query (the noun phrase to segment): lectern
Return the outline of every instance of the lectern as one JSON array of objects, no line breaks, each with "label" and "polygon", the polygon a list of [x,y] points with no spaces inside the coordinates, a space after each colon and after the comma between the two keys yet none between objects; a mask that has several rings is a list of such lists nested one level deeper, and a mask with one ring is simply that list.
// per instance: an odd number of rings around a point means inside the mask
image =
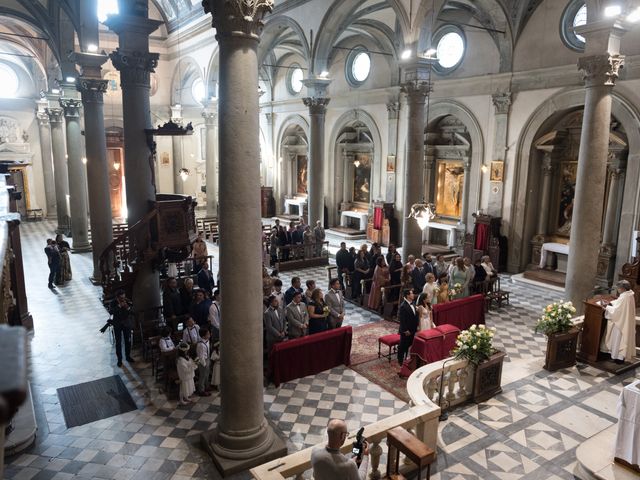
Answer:
[{"label": "lectern", "polygon": [[607,325],[607,321],[604,316],[605,310],[600,303],[603,301],[611,302],[615,297],[599,297],[590,298],[584,302],[584,320],[581,345],[580,350],[577,355],[578,359],[584,362],[590,362],[594,363],[599,360],[601,339]]}]

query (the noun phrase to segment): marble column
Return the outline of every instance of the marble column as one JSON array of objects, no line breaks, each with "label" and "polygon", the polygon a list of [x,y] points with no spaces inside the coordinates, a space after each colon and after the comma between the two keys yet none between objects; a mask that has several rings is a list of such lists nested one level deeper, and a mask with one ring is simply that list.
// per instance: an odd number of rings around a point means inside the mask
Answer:
[{"label": "marble column", "polygon": [[205,161],[206,173],[206,196],[207,200],[206,209],[206,215],[212,217],[218,216],[218,169],[217,146],[217,137],[216,133],[217,125],[217,104],[213,102],[209,102],[202,113],[205,123],[205,137],[206,157]]},{"label": "marble column", "polygon": [[82,76],[78,79],[77,87],[81,94],[84,111],[86,147],[89,206],[93,253],[93,273],[91,279],[94,283],[101,283],[101,272],[99,262],[101,255],[113,239],[113,230],[105,128],[104,123],[103,96],[107,88],[107,80],[101,80],[101,66],[107,59],[107,55],[93,54],[83,54],[75,53],[75,61],[81,66]]},{"label": "marble column", "polygon": [[49,116],[46,111],[48,105],[48,101],[44,99],[37,102],[38,108],[36,116],[38,121],[40,145],[43,168],[43,172],[45,192],[45,203],[46,205],[45,212],[48,219],[56,218],[56,197],[54,175],[52,149],[52,141]]},{"label": "marble column", "polygon": [[67,144],[68,166],[69,198],[71,222],[72,252],[86,252],[92,250],[88,238],[88,224],[86,188],[87,179],[85,166],[83,162],[82,137],[80,119],[81,102],[78,98],[67,98],[68,90],[65,90],[65,98],[60,98],[60,104],[64,111]]},{"label": "marble column", "polygon": [[257,50],[264,14],[272,9],[273,0],[204,0],[203,5],[206,13],[211,13],[219,49],[219,94],[218,98],[220,175],[219,197],[220,251],[220,278],[223,289],[222,316],[230,320],[242,318],[242,322],[223,321],[221,327],[221,408],[216,430],[204,435],[204,442],[224,477],[286,454],[286,448],[264,417],[262,337],[262,278],[261,230],[259,144],[258,67]]},{"label": "marble column", "polygon": [[541,172],[541,181],[542,179],[539,201],[539,214],[536,234],[543,243],[547,234],[551,194],[551,182],[553,170],[553,165],[550,154],[546,153],[543,158]]},{"label": "marble column", "polygon": [[465,226],[468,218],[469,205],[470,201],[470,194],[469,194],[471,179],[471,161],[468,157],[463,159],[464,177],[464,187],[462,199],[461,212],[461,216],[459,224],[461,226]]},{"label": "marble column", "polygon": [[[494,143],[492,160],[505,162],[508,136],[508,124],[511,101],[511,92],[500,92],[492,95],[492,101],[495,108],[494,125]],[[504,181],[493,181],[489,190],[488,206],[487,213],[493,216],[500,217],[502,214],[503,192]]]},{"label": "marble column", "polygon": [[[184,168],[183,143],[183,137],[179,136],[171,136],[172,144],[173,172],[173,177],[174,193],[179,194],[184,194],[184,182],[181,177],[180,172],[182,168]],[[181,126],[183,122],[182,113],[182,106],[178,104],[170,107],[171,111],[171,121]]]},{"label": "marble column", "polygon": [[414,218],[407,218],[412,205],[423,201],[424,188],[424,154],[425,102],[432,89],[431,83],[426,80],[427,76],[422,69],[414,69],[406,73],[406,81],[402,87],[402,91],[406,94],[408,107],[408,153],[405,167],[404,208],[402,235],[402,250],[403,262],[410,255],[421,256],[422,250],[422,231]]},{"label": "marble column", "polygon": [[[396,190],[395,186],[396,182],[396,174],[398,135],[398,126],[401,103],[396,101],[387,103],[388,119],[388,155],[394,157],[393,162],[393,171],[390,171],[385,165],[383,177],[384,179],[383,187],[384,197],[386,202],[395,202],[395,198]],[[382,162],[386,165],[390,161],[389,157],[386,162]]]},{"label": "marble column", "polygon": [[[144,131],[152,128],[150,112],[150,74],[155,71],[158,62],[159,54],[149,52],[149,35],[163,23],[148,18],[148,2],[144,0],[131,0],[127,2],[120,1],[120,14],[109,17],[105,24],[119,36],[119,47],[109,55],[113,64],[120,73],[122,93],[124,137],[125,178],[128,218],[128,224],[132,226],[143,218],[154,206],[156,198],[155,173],[154,159]],[[137,267],[132,299],[136,310],[141,311],[150,309],[161,305],[160,296],[159,276],[150,262],[146,262]]]},{"label": "marble column", "polygon": [[[612,102],[611,93],[620,69],[624,62],[624,57],[616,54],[616,43],[608,43],[607,48],[610,53],[585,56],[579,59],[578,66],[584,73],[586,91],[585,104],[579,153],[571,231],[570,246],[565,287],[567,299],[573,302],[579,314],[583,311],[583,301],[592,295],[597,273],[597,260],[600,247],[600,234],[601,230],[610,132],[611,108]],[[587,53],[594,50],[589,48],[591,37],[587,36]],[[599,24],[589,28],[598,28],[597,35],[603,32]]]},{"label": "marble column", "polygon": [[70,222],[69,205],[67,199],[69,192],[64,128],[63,127],[63,112],[62,108],[50,107],[45,110],[49,117],[51,131],[53,162],[54,160],[54,174],[56,205],[57,224],[56,233],[61,233],[67,236],[71,234],[70,227]]},{"label": "marble column", "polygon": [[309,108],[310,128],[307,187],[308,193],[307,201],[308,211],[308,224],[314,226],[318,220],[324,225],[324,164],[325,118],[327,106],[331,100],[326,97],[326,88],[330,82],[328,79],[310,78],[303,81],[308,90],[310,96],[303,99],[304,104]]}]

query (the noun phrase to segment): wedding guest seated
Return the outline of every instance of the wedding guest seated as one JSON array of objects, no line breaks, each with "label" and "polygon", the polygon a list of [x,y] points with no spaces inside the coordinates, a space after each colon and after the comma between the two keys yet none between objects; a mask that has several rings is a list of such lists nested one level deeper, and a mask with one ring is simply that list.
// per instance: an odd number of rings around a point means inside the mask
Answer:
[{"label": "wedding guest seated", "polygon": [[484,269],[485,270],[488,277],[491,278],[497,277],[498,273],[494,266],[493,265],[489,256],[487,255],[486,255],[481,258],[481,265]]},{"label": "wedding guest seated", "polygon": [[171,328],[167,327],[164,327],[161,333],[162,337],[159,341],[159,348],[162,353],[170,352],[175,350],[175,345],[171,337]]},{"label": "wedding guest seated", "polygon": [[487,285],[487,278],[488,276],[486,270],[482,266],[479,258],[475,263],[475,275],[473,281],[473,290],[477,293],[481,293],[485,292]]},{"label": "wedding guest seated", "polygon": [[189,317],[186,321],[186,325],[183,331],[182,341],[188,344],[193,345],[197,344],[197,343],[200,338],[199,332],[200,326],[196,324],[193,318]]},{"label": "wedding guest seated", "polygon": [[288,304],[285,311],[285,315],[288,325],[288,338],[297,338],[302,337],[308,334],[309,322],[309,314],[307,310],[307,306],[302,301],[302,293],[298,292],[295,292],[292,302]]}]

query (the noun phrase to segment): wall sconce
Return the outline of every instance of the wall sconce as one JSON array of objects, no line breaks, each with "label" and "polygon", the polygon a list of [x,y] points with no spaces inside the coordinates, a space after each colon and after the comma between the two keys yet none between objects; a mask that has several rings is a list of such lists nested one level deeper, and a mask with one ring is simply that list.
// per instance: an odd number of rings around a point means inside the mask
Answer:
[{"label": "wall sconce", "polygon": [[179,175],[183,182],[185,182],[190,175],[190,173],[189,169],[185,168],[181,168],[179,171]]},{"label": "wall sconce", "polygon": [[87,163],[87,158],[85,157],[82,158],[82,162],[85,166]]},{"label": "wall sconce", "polygon": [[120,162],[119,161],[115,161],[113,164],[113,166],[114,170],[119,171],[121,166]]},{"label": "wall sconce", "polygon": [[485,164],[484,163],[481,167],[482,174],[483,173],[487,173],[489,169],[487,165]]},{"label": "wall sconce", "polygon": [[432,204],[424,202],[415,204],[411,207],[410,215],[406,218],[414,218],[416,221],[420,229],[423,230],[427,227],[431,220],[435,219],[435,206]]},{"label": "wall sconce", "polygon": [[359,160],[355,160],[354,163],[354,165],[357,169],[360,165],[360,161]]}]

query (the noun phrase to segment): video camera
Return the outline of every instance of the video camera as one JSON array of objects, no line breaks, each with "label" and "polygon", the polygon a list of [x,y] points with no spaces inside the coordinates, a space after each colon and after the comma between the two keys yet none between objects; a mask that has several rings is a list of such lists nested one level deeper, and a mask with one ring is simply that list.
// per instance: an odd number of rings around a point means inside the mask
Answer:
[{"label": "video camera", "polygon": [[361,427],[357,432],[355,440],[353,444],[352,452],[355,457],[358,464],[361,462],[364,450],[364,444],[366,440],[363,434],[364,430],[364,427]]},{"label": "video camera", "polygon": [[103,327],[99,330],[100,332],[100,333],[104,334],[109,327],[113,325],[113,323],[112,319],[109,319]]}]

